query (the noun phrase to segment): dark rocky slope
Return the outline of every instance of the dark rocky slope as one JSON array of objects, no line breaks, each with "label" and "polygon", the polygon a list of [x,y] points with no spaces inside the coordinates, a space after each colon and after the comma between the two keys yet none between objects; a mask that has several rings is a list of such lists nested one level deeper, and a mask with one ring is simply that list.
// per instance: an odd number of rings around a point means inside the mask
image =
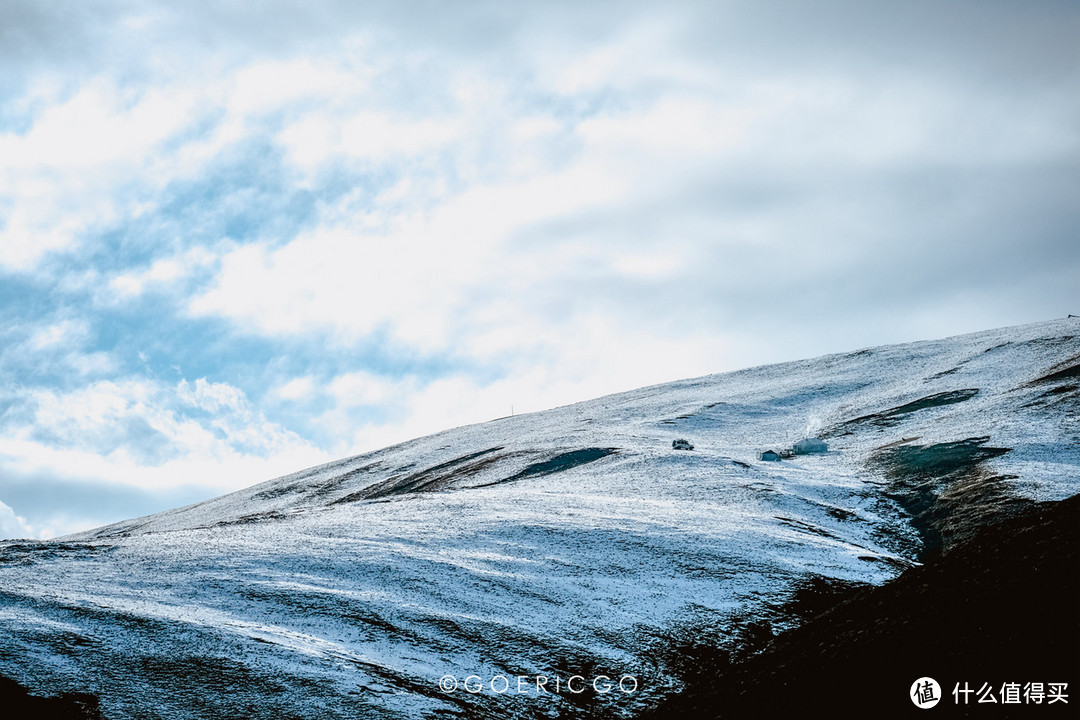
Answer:
[{"label": "dark rocky slope", "polygon": [[[797,628],[777,637],[761,652],[729,665],[717,664],[713,674],[703,667],[687,690],[647,714],[647,718],[715,718],[780,717],[817,710],[830,717],[900,717],[932,712],[933,716],[994,717],[1076,717],[1080,695],[1080,495],[1060,502],[1037,504],[942,551],[884,586],[856,588],[842,601]],[[1005,682],[1068,683],[1068,702],[1034,704],[1004,705],[999,692]],[[933,709],[919,710],[907,696],[913,682],[924,675],[937,679],[945,697]],[[977,703],[978,692],[969,695],[969,705],[957,704],[952,693],[957,683],[977,691],[987,682],[993,689],[997,704]]]},{"label": "dark rocky slope", "polygon": [[0,676],[0,705],[3,717],[12,720],[101,720],[102,716],[99,711],[99,703],[96,697],[82,693],[66,693],[57,697],[42,697],[31,695],[29,691],[13,680]]}]

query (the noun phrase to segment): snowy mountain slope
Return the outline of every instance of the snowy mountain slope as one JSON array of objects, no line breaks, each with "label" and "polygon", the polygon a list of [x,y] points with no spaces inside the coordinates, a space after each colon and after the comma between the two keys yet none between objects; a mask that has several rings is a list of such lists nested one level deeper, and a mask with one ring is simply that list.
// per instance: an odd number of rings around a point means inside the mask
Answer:
[{"label": "snowy mountain slope", "polygon": [[[81,690],[100,694],[106,717],[573,717],[602,712],[628,717],[680,687],[666,654],[675,635],[724,632],[740,614],[751,617],[783,599],[808,575],[880,583],[912,561],[920,538],[880,461],[891,445],[915,450],[974,438],[1003,451],[977,460],[1011,494],[1047,501],[1078,493],[1080,457],[1080,321],[1069,319],[757,368],[646,388],[547,411],[456,429],[266,482],[221,498],[53,541],[0,543],[0,671],[39,692]],[[539,692],[534,677],[636,677],[636,692]],[[445,676],[526,677],[526,692],[442,692],[438,681]],[[828,438],[831,452],[772,463],[756,460],[759,450],[780,449],[810,433]],[[671,450],[677,436],[695,443],[693,452]]]}]

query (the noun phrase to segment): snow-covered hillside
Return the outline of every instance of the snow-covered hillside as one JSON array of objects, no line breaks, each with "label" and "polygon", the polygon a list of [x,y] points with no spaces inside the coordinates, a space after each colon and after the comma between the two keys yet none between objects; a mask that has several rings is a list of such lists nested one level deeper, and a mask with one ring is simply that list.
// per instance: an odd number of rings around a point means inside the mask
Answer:
[{"label": "snow-covered hillside", "polygon": [[[574,717],[600,712],[628,717],[680,688],[669,662],[676,639],[699,635],[722,639],[725,628],[782,601],[809,575],[878,583],[896,575],[914,560],[921,539],[889,484],[882,447],[923,448],[966,440],[997,449],[977,461],[1010,494],[1040,500],[1062,499],[1080,491],[1080,320],[1069,319],[744,370],[637,390],[543,412],[459,428],[277,479],[207,502],[51,541],[0,543],[0,672],[43,694],[77,689],[98,695],[107,718],[275,717]],[[536,675],[564,682],[574,676],[635,677],[636,692],[537,692]],[[828,439],[830,452],[765,463],[758,452],[785,448],[808,434]],[[470,675],[482,679],[484,691],[471,694],[461,684]],[[510,692],[493,692],[490,680],[508,677]],[[672,450],[675,438],[689,439],[694,451]],[[453,693],[439,687],[445,675],[459,682]]]}]

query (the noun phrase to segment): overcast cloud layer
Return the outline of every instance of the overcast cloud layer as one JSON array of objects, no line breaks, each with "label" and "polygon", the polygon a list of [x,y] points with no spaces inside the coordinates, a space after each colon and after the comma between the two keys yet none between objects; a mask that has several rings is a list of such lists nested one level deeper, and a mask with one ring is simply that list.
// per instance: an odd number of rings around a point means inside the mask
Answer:
[{"label": "overcast cloud layer", "polygon": [[463,423],[549,407],[633,387],[768,362],[1080,313],[1080,51],[1080,6],[1073,2],[350,3],[225,3],[45,2],[0,3],[0,535],[49,536],[190,502],[321,462]]}]

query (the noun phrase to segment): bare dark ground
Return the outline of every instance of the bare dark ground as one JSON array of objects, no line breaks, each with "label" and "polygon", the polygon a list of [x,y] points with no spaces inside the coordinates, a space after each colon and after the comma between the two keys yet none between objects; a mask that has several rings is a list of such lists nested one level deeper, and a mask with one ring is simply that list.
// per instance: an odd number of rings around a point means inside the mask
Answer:
[{"label": "bare dark ground", "polygon": [[[685,691],[644,716],[649,720],[665,718],[742,718],[803,717],[812,712],[828,717],[1028,717],[1080,717],[1080,495],[1061,502],[1040,504],[970,536],[883,586],[851,589],[845,598],[792,631],[777,636],[762,652],[732,663],[700,668]],[[1068,703],[1040,704],[1002,704],[1001,689],[1007,683],[1067,683]],[[912,682],[926,675],[938,681],[944,696],[935,708],[918,709],[908,697]],[[977,703],[984,682],[992,689],[997,703]],[[957,704],[953,688],[976,690]]]},{"label": "bare dark ground", "polygon": [[45,698],[30,695],[27,690],[14,681],[0,675],[0,707],[3,717],[15,720],[31,719],[38,720],[100,720],[101,716],[98,709],[98,700],[95,696],[78,693],[67,693],[58,697]]}]

